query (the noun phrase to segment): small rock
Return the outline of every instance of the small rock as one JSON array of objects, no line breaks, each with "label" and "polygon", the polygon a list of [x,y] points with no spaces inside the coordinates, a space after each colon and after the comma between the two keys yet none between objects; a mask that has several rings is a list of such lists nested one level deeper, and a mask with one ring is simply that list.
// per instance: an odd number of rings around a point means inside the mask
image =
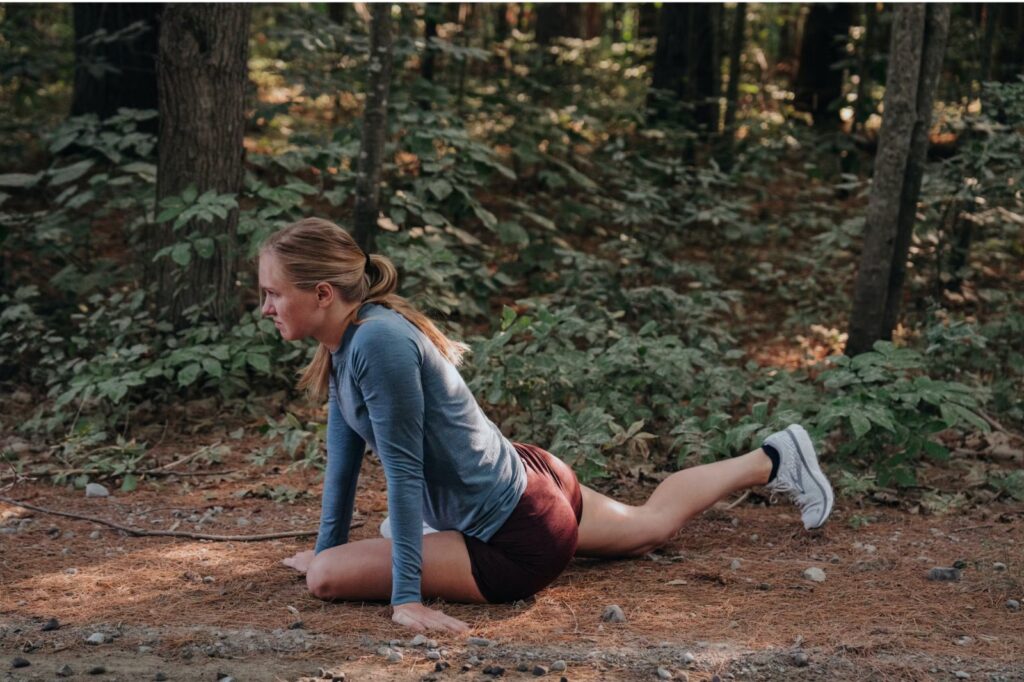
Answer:
[{"label": "small rock", "polygon": [[958,679],[970,679],[971,675],[964,671],[955,671],[954,676]]},{"label": "small rock", "polygon": [[246,527],[251,525],[251,521],[245,517],[239,517],[236,521],[237,527]]},{"label": "small rock", "polygon": [[106,668],[102,665],[97,665],[90,668],[87,672],[90,675],[101,675],[107,672]]},{"label": "small rock", "polygon": [[472,666],[468,663],[466,663],[461,666],[461,670],[462,672],[466,672],[472,669]]},{"label": "small rock", "polygon": [[772,589],[772,585],[769,583],[762,582],[757,585],[757,589],[763,591],[768,591]]},{"label": "small rock", "polygon": [[969,636],[961,636],[954,639],[954,643],[958,646],[967,646],[973,643],[974,639]]},{"label": "small rock", "polygon": [[1021,605],[1019,601],[1011,598],[1005,602],[1005,606],[1008,610],[1016,612],[1021,610]]},{"label": "small rock", "polygon": [[223,677],[221,673],[218,673],[217,682],[235,682],[234,678],[229,675],[223,675]]},{"label": "small rock", "polygon": [[426,643],[426,647],[430,649],[437,649],[439,645],[437,641],[437,640],[432,639],[428,639]]},{"label": "small rock", "polygon": [[96,483],[90,483],[86,485],[85,494],[87,498],[100,497],[108,497],[109,495],[107,488],[100,484]]},{"label": "small rock", "polygon": [[72,668],[66,664],[56,671],[56,675],[59,677],[69,677],[74,674]]},{"label": "small rock", "polygon": [[751,541],[756,542],[759,540],[759,535],[755,533],[756,534],[751,534],[750,539]]},{"label": "small rock", "polygon": [[808,580],[816,582],[824,582],[826,579],[826,574],[821,568],[815,567],[809,567],[803,573],[803,577]]},{"label": "small rock", "polygon": [[99,530],[94,530],[89,534],[89,538],[93,540],[98,540],[101,536],[101,534]]},{"label": "small rock", "polygon": [[928,579],[934,581],[959,581],[961,577],[961,572],[958,568],[950,567],[933,567],[928,571],[927,576]]},{"label": "small rock", "polygon": [[409,641],[408,646],[413,647],[417,647],[422,646],[427,643],[428,638],[421,634],[417,634]]},{"label": "small rock", "polygon": [[73,567],[69,567],[64,570],[64,573],[68,575],[77,575],[79,571],[78,570],[77,568]]},{"label": "small rock", "polygon": [[494,642],[488,639],[480,637],[469,637],[466,641],[468,645],[487,647],[493,646]]},{"label": "small rock", "polygon": [[392,651],[387,657],[388,662],[394,663],[402,661],[404,657],[402,653],[398,651]]},{"label": "small rock", "polygon": [[626,622],[626,618],[621,607],[613,604],[606,607],[600,619],[605,622],[619,623]]},{"label": "small rock", "polygon": [[658,677],[663,680],[672,680],[673,676],[670,671],[663,667],[658,667],[656,672]]},{"label": "small rock", "polygon": [[481,663],[481,659],[480,659],[475,655],[471,655],[469,659],[468,660],[468,664],[471,666],[479,665]]},{"label": "small rock", "polygon": [[553,672],[564,672],[567,668],[566,661],[559,659],[552,663],[550,670]]},{"label": "small rock", "polygon": [[439,651],[434,650],[428,650],[425,657],[429,660],[440,660],[441,656]]},{"label": "small rock", "polygon": [[683,655],[683,660],[684,664],[689,665],[693,665],[696,661],[696,657],[690,652],[685,652]]},{"label": "small rock", "polygon": [[148,654],[152,652],[152,647],[145,645],[140,645],[137,649],[138,653],[143,654]]},{"label": "small rock", "polygon": [[549,673],[549,669],[545,666],[537,664],[533,669],[531,673],[535,676],[543,676]]},{"label": "small rock", "polygon": [[166,674],[158,670],[154,677],[155,682],[165,682],[168,678]]},{"label": "small rock", "polygon": [[288,627],[288,629],[295,630],[304,629],[304,624],[302,620],[291,623]]},{"label": "small rock", "polygon": [[100,632],[95,632],[88,637],[85,641],[89,644],[94,645],[104,644],[107,640],[105,634]]},{"label": "small rock", "polygon": [[212,576],[207,575],[202,578],[202,582],[208,584],[215,582],[215,578]]},{"label": "small rock", "polygon": [[22,668],[27,667],[31,665],[29,661],[22,657],[14,657],[11,662],[11,668]]},{"label": "small rock", "polygon": [[792,660],[793,664],[797,667],[806,667],[809,663],[809,659],[806,653],[799,651],[792,654]]},{"label": "small rock", "polygon": [[393,648],[398,648],[403,646],[403,644],[402,640],[396,639],[392,639],[389,644]]},{"label": "small rock", "polygon": [[483,673],[490,676],[497,677],[502,676],[505,672],[505,668],[501,666],[497,665],[492,665],[483,669]]},{"label": "small rock", "polygon": [[439,661],[435,663],[434,672],[442,672],[450,667],[449,663],[445,661]]},{"label": "small rock", "polygon": [[51,618],[45,622],[41,628],[41,631],[53,631],[59,629],[60,625],[58,619],[54,618]]},{"label": "small rock", "polygon": [[999,562],[994,562],[992,566],[995,571],[1005,571],[1007,567],[1005,563]]},{"label": "small rock", "polygon": [[735,571],[740,569],[742,565],[741,561],[738,559],[733,559],[730,564],[730,569],[734,571]]}]

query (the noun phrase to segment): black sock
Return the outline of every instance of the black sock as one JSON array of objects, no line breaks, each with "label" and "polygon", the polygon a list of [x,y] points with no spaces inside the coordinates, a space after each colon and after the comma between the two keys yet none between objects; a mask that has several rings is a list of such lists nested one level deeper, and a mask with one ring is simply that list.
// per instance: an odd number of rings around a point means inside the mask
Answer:
[{"label": "black sock", "polygon": [[763,444],[762,449],[770,459],[772,463],[772,467],[768,482],[772,482],[776,477],[778,470],[780,460],[780,456],[777,450],[772,446],[767,444]]}]

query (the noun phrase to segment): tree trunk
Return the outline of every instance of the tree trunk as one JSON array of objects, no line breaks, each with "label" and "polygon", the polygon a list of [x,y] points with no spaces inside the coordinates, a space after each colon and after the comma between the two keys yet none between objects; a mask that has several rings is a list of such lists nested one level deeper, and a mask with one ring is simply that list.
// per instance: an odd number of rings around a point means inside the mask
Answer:
[{"label": "tree trunk", "polygon": [[363,250],[370,254],[375,248],[379,203],[381,170],[388,124],[387,111],[392,65],[392,45],[390,4],[382,3],[373,5],[371,10],[369,75],[356,183],[353,235]]},{"label": "tree trunk", "polygon": [[437,37],[437,28],[438,22],[441,17],[442,7],[440,3],[426,3],[424,18],[425,24],[424,28],[425,46],[421,66],[421,78],[433,83],[436,52],[431,40]]},{"label": "tree trunk", "polygon": [[613,43],[619,43],[622,39],[622,18],[623,20],[622,4],[612,2],[610,11],[611,31],[611,39]]},{"label": "tree trunk", "polygon": [[[674,3],[665,5],[662,9],[658,30],[652,79],[652,88],[656,90],[667,90],[673,92],[679,100],[687,99],[691,89],[689,82],[691,78],[689,56],[687,51],[690,40],[690,8],[688,4]],[[662,118],[664,112],[660,112],[655,118]],[[649,98],[648,105],[654,104],[654,100]]]},{"label": "tree trunk", "polygon": [[[179,195],[191,185],[199,192],[236,195],[242,190],[244,149],[243,142],[245,92],[247,83],[247,53],[250,6],[238,4],[170,4],[163,13],[157,76],[160,126],[158,146],[157,200]],[[151,242],[153,252],[167,245],[188,241],[193,244],[190,263],[177,268],[167,256],[154,263],[158,305],[167,310],[176,327],[184,323],[184,311],[192,305],[202,306],[215,319],[226,325],[237,319],[235,238],[239,211],[229,210],[227,218],[207,222],[192,220],[174,232],[168,222],[155,228]]]},{"label": "tree trunk", "polygon": [[849,356],[870,350],[876,340],[890,339],[898,315],[908,253],[926,156],[934,95],[941,69],[949,23],[950,9],[948,5],[924,5],[915,3],[895,6],[883,119],[865,224],[864,243],[854,294],[854,302],[846,351]]},{"label": "tree trunk", "polygon": [[555,37],[568,37],[579,38],[582,34],[581,5],[571,3],[538,3],[533,6],[536,14],[536,42],[543,46],[549,45]]},{"label": "tree trunk", "polygon": [[494,15],[493,29],[495,41],[500,42],[504,41],[509,37],[512,25],[508,18],[510,10],[509,3],[498,3],[494,5]]},{"label": "tree trunk", "polygon": [[1024,3],[1007,3],[999,7],[999,24],[996,31],[1001,34],[997,38],[997,49],[996,63],[993,69],[993,74],[1000,82],[1017,82],[1018,77],[1024,73]]},{"label": "tree trunk", "polygon": [[[684,116],[684,120],[706,130],[717,131],[719,111],[719,74],[717,6],[693,3],[674,3],[664,5],[661,11],[652,80],[653,90],[668,90],[674,93],[677,99],[690,105],[693,112],[692,116]],[[668,113],[658,93],[651,93],[647,100],[655,120],[664,119]]]},{"label": "tree trunk", "polygon": [[[638,3],[637,22],[634,32],[634,39],[654,38],[660,33],[660,25],[659,10],[655,3]],[[663,8],[672,5],[667,2]]]},{"label": "tree trunk", "polygon": [[[73,3],[73,10],[75,67],[71,111],[72,116],[94,113],[102,120],[116,114],[119,108],[158,110],[158,98],[156,78],[156,61],[163,4]],[[157,119],[140,122],[140,128],[154,134],[157,130]]]},{"label": "tree trunk", "polygon": [[327,5],[329,19],[337,25],[341,25],[345,22],[350,4],[346,2],[328,2]]},{"label": "tree trunk", "polygon": [[838,37],[848,34],[852,16],[852,5],[844,3],[816,3],[811,6],[803,34],[798,70],[794,87],[795,95],[794,105],[798,110],[811,113],[815,128],[831,129],[838,124],[837,112],[831,109],[842,93],[843,70],[835,68],[835,64],[845,58],[844,41]]},{"label": "tree trunk", "polygon": [[734,11],[733,28],[730,48],[728,82],[726,96],[726,107],[724,125],[724,137],[720,162],[723,167],[727,170],[731,168],[734,154],[736,113],[738,102],[738,89],[740,77],[741,57],[744,45],[746,11],[747,7],[745,2],[739,2]]},{"label": "tree trunk", "polygon": [[854,110],[853,127],[855,131],[861,131],[870,115],[875,112],[873,103],[868,101],[870,97],[869,83],[872,79],[870,67],[874,57],[874,47],[877,43],[876,36],[878,32],[878,11],[875,3],[865,3],[863,7],[864,33],[861,37],[858,54],[858,78],[856,100]]},{"label": "tree trunk", "polygon": [[721,86],[719,14],[722,6],[715,3],[691,3],[691,46],[695,51],[691,63],[695,64],[695,91],[692,98],[695,104],[695,119],[698,127],[710,133],[718,132],[720,112],[720,90]]},{"label": "tree trunk", "polygon": [[581,37],[588,40],[601,36],[603,31],[604,17],[601,3],[591,2],[582,4],[582,16]]}]

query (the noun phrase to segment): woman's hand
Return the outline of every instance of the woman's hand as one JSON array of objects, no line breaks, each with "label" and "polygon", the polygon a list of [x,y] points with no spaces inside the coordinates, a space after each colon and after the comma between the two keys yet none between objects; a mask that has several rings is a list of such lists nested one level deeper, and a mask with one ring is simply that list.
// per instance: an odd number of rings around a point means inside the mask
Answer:
[{"label": "woman's hand", "polygon": [[392,621],[418,631],[430,629],[438,629],[451,631],[457,633],[463,633],[468,631],[469,627],[466,623],[446,615],[439,610],[431,609],[420,603],[413,602],[394,606]]},{"label": "woman's hand", "polygon": [[301,574],[306,574],[309,567],[314,557],[314,550],[305,550],[297,553],[291,557],[286,558],[281,561],[283,565],[293,568]]}]

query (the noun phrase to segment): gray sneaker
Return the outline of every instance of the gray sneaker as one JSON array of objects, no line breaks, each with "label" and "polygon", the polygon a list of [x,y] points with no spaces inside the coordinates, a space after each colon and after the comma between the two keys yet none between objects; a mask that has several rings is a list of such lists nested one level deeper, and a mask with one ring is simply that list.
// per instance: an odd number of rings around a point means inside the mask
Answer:
[{"label": "gray sneaker", "polygon": [[815,449],[806,431],[800,425],[794,424],[767,437],[763,443],[773,446],[779,454],[780,460],[775,480],[766,486],[772,493],[787,493],[800,509],[805,528],[809,530],[822,526],[828,518],[833,508],[834,496],[832,488],[819,466]]}]

